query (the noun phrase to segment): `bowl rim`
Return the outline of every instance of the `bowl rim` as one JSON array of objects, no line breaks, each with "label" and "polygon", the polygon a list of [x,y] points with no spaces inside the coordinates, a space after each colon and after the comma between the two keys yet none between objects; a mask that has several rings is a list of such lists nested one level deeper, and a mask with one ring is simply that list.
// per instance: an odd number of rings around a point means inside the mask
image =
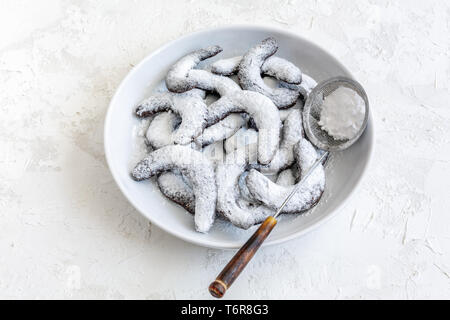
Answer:
[{"label": "bowl rim", "polygon": [[[106,162],[110,172],[117,186],[128,201],[136,210],[153,224],[168,233],[178,238],[190,243],[205,247],[217,249],[235,249],[240,248],[242,244],[212,241],[207,239],[201,240],[186,235],[180,232],[176,232],[167,227],[143,213],[134,203],[130,196],[127,193],[124,186],[119,178],[119,173],[114,171],[112,164],[112,152],[109,147],[107,131],[109,133],[112,116],[112,107],[118,98],[119,93],[131,77],[150,59],[155,55],[178,42],[190,37],[194,37],[213,32],[250,31],[275,32],[299,39],[318,49],[323,51],[328,54],[333,61],[335,63],[353,78],[351,72],[330,53],[322,47],[292,31],[274,26],[269,26],[254,24],[234,24],[210,28],[206,28],[193,32],[184,35],[168,42],[150,53],[130,70],[117,87],[111,100],[108,106],[104,122],[103,138],[105,156]],[[369,120],[366,130],[371,130],[369,143],[368,158],[362,169],[362,174],[358,177],[354,187],[344,199],[328,214],[307,227],[276,240],[267,239],[262,246],[269,246],[283,243],[293,239],[298,238],[314,230],[332,219],[341,211],[360,188],[362,180],[365,178],[372,161],[375,142],[375,132],[373,124],[373,117],[371,112],[369,112]]]}]

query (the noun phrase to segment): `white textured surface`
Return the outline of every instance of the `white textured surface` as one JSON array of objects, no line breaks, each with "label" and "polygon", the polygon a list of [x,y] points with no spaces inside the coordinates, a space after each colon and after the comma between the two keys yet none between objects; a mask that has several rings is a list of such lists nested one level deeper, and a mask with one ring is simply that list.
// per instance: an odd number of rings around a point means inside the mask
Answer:
[{"label": "white textured surface", "polygon": [[185,243],[152,226],[129,205],[116,186],[106,166],[102,142],[103,119],[110,99],[116,87],[132,66],[161,45],[186,33],[207,27],[236,23],[257,23],[279,26],[296,32],[327,49],[346,65],[367,90],[375,119],[377,143],[371,169],[358,194],[336,218],[311,234],[283,245],[262,249],[226,295],[230,298],[450,298],[450,132],[450,56],[450,3],[446,1],[335,1],[295,0],[281,1],[276,9],[271,1],[169,1],[63,1],[55,0],[27,1],[5,0],[0,2],[0,151],[0,298],[209,298],[206,288],[234,252],[206,249]]}]

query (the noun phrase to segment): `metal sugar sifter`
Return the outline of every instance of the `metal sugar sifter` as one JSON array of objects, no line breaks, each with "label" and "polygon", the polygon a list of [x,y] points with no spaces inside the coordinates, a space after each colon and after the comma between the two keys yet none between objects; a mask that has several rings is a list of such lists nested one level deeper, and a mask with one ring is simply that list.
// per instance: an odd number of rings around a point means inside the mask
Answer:
[{"label": "metal sugar sifter", "polygon": [[[369,101],[364,89],[359,83],[349,78],[343,77],[335,77],[320,83],[312,90],[305,104],[303,111],[303,126],[306,134],[311,143],[320,149],[328,151],[341,151],[346,149],[356,142],[364,132],[368,122],[369,112]],[[356,92],[365,102],[365,117],[362,126],[355,136],[348,140],[336,140],[325,131],[320,128],[318,124],[322,107],[323,101],[327,96],[340,87],[346,87]]]},{"label": "metal sugar sifter", "polygon": [[[354,80],[344,77],[335,77],[320,83],[312,90],[307,99],[303,111],[303,126],[306,134],[311,143],[320,149],[325,150],[295,187],[273,216],[269,216],[234,256],[214,281],[210,284],[209,289],[211,295],[217,298],[221,298],[239,275],[271,232],[277,223],[276,219],[285,206],[317,167],[325,160],[331,151],[341,151],[347,149],[359,139],[365,130],[367,126],[369,115],[369,103],[367,95],[362,86]],[[318,124],[324,99],[340,87],[346,87],[356,92],[365,101],[365,117],[362,126],[355,136],[347,140],[336,140],[321,129]]]}]

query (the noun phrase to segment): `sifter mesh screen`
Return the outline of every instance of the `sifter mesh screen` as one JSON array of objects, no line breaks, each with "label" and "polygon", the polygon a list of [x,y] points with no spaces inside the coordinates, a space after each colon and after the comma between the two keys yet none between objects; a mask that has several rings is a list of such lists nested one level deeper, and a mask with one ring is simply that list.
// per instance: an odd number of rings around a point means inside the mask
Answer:
[{"label": "sifter mesh screen", "polygon": [[[303,114],[303,119],[305,131],[310,141],[319,148],[330,151],[338,151],[346,149],[356,141],[362,134],[367,126],[369,111],[369,104],[367,95],[361,85],[355,81],[351,79],[343,77],[335,77],[318,84],[310,93],[304,107]],[[318,123],[320,119],[320,115],[324,99],[338,88],[343,86],[355,91],[364,101],[366,110],[363,125],[355,137],[349,140],[336,140],[325,131],[321,129]]]}]

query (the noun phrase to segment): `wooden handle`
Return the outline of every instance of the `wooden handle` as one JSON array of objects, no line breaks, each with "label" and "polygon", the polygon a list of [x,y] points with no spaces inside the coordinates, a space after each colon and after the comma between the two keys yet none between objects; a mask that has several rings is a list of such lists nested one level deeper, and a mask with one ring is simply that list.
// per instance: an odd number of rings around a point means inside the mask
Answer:
[{"label": "wooden handle", "polygon": [[233,257],[214,281],[210,284],[209,289],[210,294],[217,298],[222,298],[227,290],[249,262],[275,226],[278,221],[270,215],[243,246]]}]

